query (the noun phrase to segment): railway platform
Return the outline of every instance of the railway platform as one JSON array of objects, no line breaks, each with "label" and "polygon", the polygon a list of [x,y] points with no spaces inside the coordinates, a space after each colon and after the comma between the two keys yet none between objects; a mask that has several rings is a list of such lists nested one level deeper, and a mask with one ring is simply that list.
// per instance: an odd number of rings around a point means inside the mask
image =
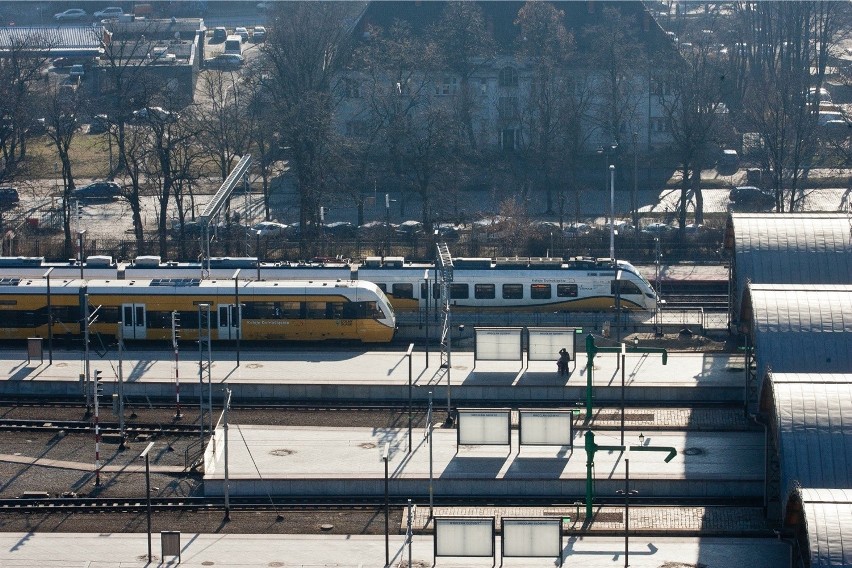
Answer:
[{"label": "railway platform", "polygon": [[[472,351],[452,351],[449,369],[441,367],[441,353],[417,348],[408,360],[405,351],[284,347],[273,350],[243,349],[239,352],[213,345],[208,373],[206,356],[202,357],[204,372],[199,376],[199,349],[182,348],[176,357],[173,350],[132,349],[120,355],[113,350],[91,355],[90,371],[101,370],[105,396],[119,392],[118,380],[121,375],[124,396],[174,401],[179,386],[182,400],[197,401],[202,394],[220,402],[225,387],[232,389],[234,402],[301,402],[334,401],[399,403],[411,399],[421,405],[428,400],[430,391],[436,401],[452,399],[454,405],[475,405],[486,399],[511,404],[547,402],[572,405],[587,399],[587,356],[581,351],[571,363],[569,377],[559,377],[554,361],[475,361]],[[743,356],[736,353],[670,353],[666,366],[657,354],[627,354],[624,370],[625,400],[629,405],[689,404],[693,403],[738,404],[743,401],[745,377]],[[23,349],[0,351],[0,396],[55,397],[83,397],[83,358],[80,351],[53,349],[53,362],[29,360]],[[622,370],[616,354],[601,354],[595,357],[592,376],[593,396],[598,406],[621,401]]]},{"label": "railway platform", "polygon": [[[285,566],[291,567],[372,568],[385,565],[385,536],[343,535],[299,535],[181,534],[180,565],[177,557],[160,558],[160,534],[154,533],[152,540],[152,563],[147,558],[147,535],[143,533],[0,533],[0,565],[21,568],[69,567],[112,568],[175,566],[194,568],[205,566],[256,567]],[[663,536],[631,539],[629,562],[633,568],[686,567],[705,566],[709,568],[735,565],[756,568],[776,568],[790,565],[791,546],[775,538],[691,538]],[[564,566],[583,566],[587,568],[619,567],[624,565],[624,541],[619,537],[563,536],[562,558]],[[410,550],[411,566],[448,568],[493,566],[493,557],[466,558],[454,557],[435,557],[434,539],[429,535],[414,535]],[[388,540],[388,554],[393,568],[409,566],[409,550],[404,535],[392,534]],[[510,568],[552,567],[557,559],[505,557],[500,565]],[[496,540],[496,550],[500,551],[500,536]]]},{"label": "railway platform", "polygon": [[[583,442],[584,429],[574,430],[572,446],[520,446],[518,430],[511,430],[511,445],[465,445],[459,443],[456,429],[432,429],[431,448],[424,429],[276,427],[230,425],[226,441],[223,427],[218,428],[204,455],[204,495],[211,497],[224,496],[226,485],[224,455],[228,454],[228,494],[232,496],[343,496],[381,496],[385,491],[398,498],[424,498],[431,495],[447,498],[501,496],[506,498],[543,497],[574,500],[586,492],[587,458]],[[753,431],[737,432],[670,432],[626,433],[625,445],[677,449],[677,456],[665,464],[666,451],[597,451],[593,463],[594,492],[598,495],[614,496],[625,486],[626,462],[629,458],[630,487],[644,497],[760,500],[764,492],[764,432]],[[620,445],[620,432],[598,431],[596,441],[599,445]],[[383,455],[387,444],[387,478]]]}]

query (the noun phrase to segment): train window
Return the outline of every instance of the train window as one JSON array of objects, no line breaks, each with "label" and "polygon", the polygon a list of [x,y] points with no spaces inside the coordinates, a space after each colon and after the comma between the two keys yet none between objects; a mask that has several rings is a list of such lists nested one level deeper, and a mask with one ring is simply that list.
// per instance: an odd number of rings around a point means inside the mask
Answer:
[{"label": "train window", "polygon": [[469,299],[469,288],[468,284],[454,283],[450,283],[450,299]]},{"label": "train window", "polygon": [[343,317],[344,307],[344,302],[327,302],[326,305],[326,319],[340,319]]},{"label": "train window", "polygon": [[0,300],[0,305],[17,305],[17,300]]},{"label": "train window", "polygon": [[[440,287],[437,283],[433,283],[432,286],[433,299],[440,299]],[[426,283],[424,282],[420,284],[420,298],[425,299],[427,295]]]},{"label": "train window", "polygon": [[503,299],[523,299],[523,284],[502,284],[502,295]]},{"label": "train window", "polygon": [[626,281],[621,281],[621,294],[628,294],[641,295],[642,293],[638,286],[634,282]]},{"label": "train window", "polygon": [[384,293],[387,294],[387,285],[384,283],[376,283],[377,287]]},{"label": "train window", "polygon": [[245,319],[275,319],[280,318],[280,308],[277,307],[275,302],[246,302],[242,309],[242,317]]},{"label": "train window", "polygon": [[575,284],[557,284],[557,297],[578,297],[578,286]]},{"label": "train window", "polygon": [[530,297],[533,299],[551,299],[551,284],[532,284],[530,288]]},{"label": "train window", "polygon": [[117,323],[119,320],[119,307],[115,306],[102,306],[98,312],[98,322],[105,323]]},{"label": "train window", "polygon": [[306,302],[306,319],[325,319],[326,310],[326,306],[325,302]]},{"label": "train window", "polygon": [[147,327],[153,329],[171,329],[171,312],[161,311],[147,311],[146,315],[147,319]]},{"label": "train window", "polygon": [[286,301],[284,302],[280,302],[281,317],[284,319],[302,319],[302,305],[300,302]]},{"label": "train window", "polygon": [[133,309],[132,305],[125,305],[123,308],[123,322],[125,322],[125,325],[132,325],[133,319]]},{"label": "train window", "polygon": [[495,299],[495,284],[475,284],[474,293],[476,299]]},{"label": "train window", "polygon": [[379,308],[377,303],[371,301],[369,302],[365,302],[365,316],[368,318],[378,319],[384,316],[382,312]]},{"label": "train window", "polygon": [[407,298],[414,299],[413,290],[414,292],[413,284],[398,283],[392,285],[392,295],[397,298]]}]

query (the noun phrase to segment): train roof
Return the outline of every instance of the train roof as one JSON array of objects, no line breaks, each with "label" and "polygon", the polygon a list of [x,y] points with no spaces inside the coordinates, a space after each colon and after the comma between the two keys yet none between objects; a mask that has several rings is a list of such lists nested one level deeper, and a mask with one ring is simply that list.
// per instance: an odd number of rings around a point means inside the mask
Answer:
[{"label": "train roof", "polygon": [[[202,293],[221,293],[230,294],[234,292],[234,281],[230,279],[214,279],[204,280],[197,278],[154,278],[122,280],[114,279],[104,280],[50,279],[51,293],[77,293],[81,286],[86,286],[88,293],[128,292],[128,288],[137,289],[148,295],[164,295]],[[366,281],[344,280],[285,280],[263,281],[238,280],[239,289],[246,292],[274,293],[278,291],[286,293],[331,294],[341,294],[348,290],[360,289],[378,292],[378,287],[374,284]],[[0,293],[12,294],[23,291],[35,293],[46,293],[48,281],[43,278],[0,278]]]}]

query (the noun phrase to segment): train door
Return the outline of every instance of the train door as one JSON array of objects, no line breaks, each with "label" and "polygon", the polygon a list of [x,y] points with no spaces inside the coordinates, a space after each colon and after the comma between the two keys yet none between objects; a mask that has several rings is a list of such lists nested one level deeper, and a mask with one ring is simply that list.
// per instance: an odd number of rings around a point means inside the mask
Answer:
[{"label": "train door", "polygon": [[126,339],[146,339],[146,308],[144,304],[122,304],[122,336]]},{"label": "train door", "polygon": [[241,336],[241,311],[238,306],[228,304],[218,306],[218,338],[221,340],[235,340]]}]

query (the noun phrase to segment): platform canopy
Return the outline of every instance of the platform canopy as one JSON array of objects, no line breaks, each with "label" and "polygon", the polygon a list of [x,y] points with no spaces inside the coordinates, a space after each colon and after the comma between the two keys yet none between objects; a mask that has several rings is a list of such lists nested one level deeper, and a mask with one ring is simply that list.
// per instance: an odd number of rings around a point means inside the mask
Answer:
[{"label": "platform canopy", "polygon": [[801,492],[808,547],[803,553],[809,554],[811,568],[852,568],[852,489],[817,489],[803,488]]},{"label": "platform canopy", "polygon": [[745,292],[747,282],[766,284],[852,284],[852,234],[849,215],[842,213],[775,213],[745,214],[733,213],[729,219],[726,233],[725,246],[733,255],[732,275],[734,290],[732,297],[732,313],[736,318]]},{"label": "platform canopy", "polygon": [[757,365],[757,377],[763,378],[769,368],[775,373],[786,372],[842,373],[852,369],[852,285],[805,285],[755,284],[748,285],[740,316],[740,331],[748,334],[750,344],[754,346]]},{"label": "platform canopy", "polygon": [[761,400],[769,402],[772,407],[769,412],[773,419],[770,428],[778,448],[781,480],[782,511],[786,509],[786,499],[794,487],[852,488],[852,374],[770,373],[764,383],[764,395]]}]

